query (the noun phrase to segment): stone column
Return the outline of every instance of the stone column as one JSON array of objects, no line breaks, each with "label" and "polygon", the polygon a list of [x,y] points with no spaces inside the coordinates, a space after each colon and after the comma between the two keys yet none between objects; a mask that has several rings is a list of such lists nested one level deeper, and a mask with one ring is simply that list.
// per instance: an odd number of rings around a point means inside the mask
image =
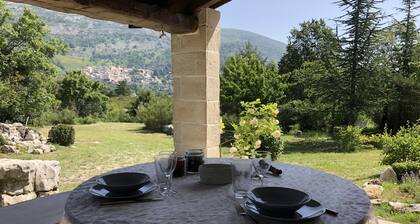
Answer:
[{"label": "stone column", "polygon": [[220,132],[219,121],[220,114],[219,103],[220,79],[219,81],[220,61],[220,28],[219,24],[220,18],[220,13],[212,9],[209,8],[200,10],[197,14],[199,22],[198,30],[194,33],[176,35],[172,35],[172,53],[173,87],[174,93],[173,100],[174,112],[173,117],[175,149],[179,152],[184,152],[189,149],[205,149],[206,157],[219,157]]}]

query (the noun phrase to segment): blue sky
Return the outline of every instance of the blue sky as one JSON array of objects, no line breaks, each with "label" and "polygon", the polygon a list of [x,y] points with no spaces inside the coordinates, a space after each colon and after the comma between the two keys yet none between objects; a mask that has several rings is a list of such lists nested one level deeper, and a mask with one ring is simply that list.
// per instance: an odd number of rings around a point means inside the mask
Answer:
[{"label": "blue sky", "polygon": [[[291,29],[298,26],[300,22],[314,18],[323,18],[329,20],[329,25],[335,26],[332,19],[343,14],[338,6],[334,4],[335,0],[234,0],[219,8],[222,14],[221,26],[224,28],[236,28],[251,31],[280,41],[287,42],[287,37]],[[395,7],[400,6],[402,0],[387,0],[381,6],[387,14],[396,13]],[[419,27],[419,18],[416,23]]]}]

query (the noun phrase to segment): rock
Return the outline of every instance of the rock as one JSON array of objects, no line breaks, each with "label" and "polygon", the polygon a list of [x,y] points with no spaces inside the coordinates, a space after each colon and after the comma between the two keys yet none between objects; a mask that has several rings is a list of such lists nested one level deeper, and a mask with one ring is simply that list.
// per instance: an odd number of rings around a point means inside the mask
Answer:
[{"label": "rock", "polygon": [[398,202],[389,202],[389,204],[393,210],[400,212],[414,212],[419,213],[420,211],[420,204],[410,204]]},{"label": "rock", "polygon": [[1,194],[0,197],[0,207],[2,207],[19,203],[25,201],[35,199],[37,196],[38,195],[34,192],[30,192],[30,193],[13,196],[6,194]]},{"label": "rock", "polygon": [[379,221],[376,223],[381,224],[399,224],[399,223],[388,221],[380,219],[376,220]]},{"label": "rock", "polygon": [[40,137],[32,130],[28,130],[24,138],[25,141],[33,141],[37,139],[37,137]]},{"label": "rock", "polygon": [[2,145],[4,146],[0,146],[0,152],[3,153],[19,153],[19,151],[16,146],[10,145]]},{"label": "rock", "polygon": [[58,161],[37,161],[37,166],[35,178],[35,188],[36,192],[43,192],[57,190],[59,185],[59,183],[60,165]]},{"label": "rock", "polygon": [[8,124],[0,123],[0,134],[4,136],[8,143],[7,145],[13,145],[11,146],[22,145],[28,149],[28,153],[39,154],[50,152],[55,150],[55,147],[47,143],[47,139],[44,137],[38,131],[26,127],[20,123]]},{"label": "rock", "polygon": [[397,180],[397,176],[396,172],[391,168],[393,167],[389,167],[387,168],[386,168],[380,176],[380,180],[385,182],[387,181],[392,182],[396,182]]},{"label": "rock", "polygon": [[37,196],[40,197],[44,197],[59,193],[59,190],[54,190],[56,191],[41,192],[37,192]]},{"label": "rock", "polygon": [[368,185],[378,185],[382,186],[382,181],[379,179],[373,179],[371,180],[370,180],[366,182],[362,185],[362,189],[363,188]]},{"label": "rock", "polygon": [[369,184],[365,186],[364,185],[363,189],[367,194],[369,198],[370,199],[381,199],[384,188],[382,186],[374,184]]},{"label": "rock", "polygon": [[382,199],[373,199],[369,201],[372,203],[370,204],[375,205],[381,205],[383,203]]},{"label": "rock", "polygon": [[31,161],[27,160],[0,159],[0,194],[17,195],[33,192],[34,190],[35,171],[35,167]]},{"label": "rock", "polygon": [[44,152],[42,149],[42,148],[31,146],[33,147],[28,147],[28,153],[33,154],[43,154]]}]

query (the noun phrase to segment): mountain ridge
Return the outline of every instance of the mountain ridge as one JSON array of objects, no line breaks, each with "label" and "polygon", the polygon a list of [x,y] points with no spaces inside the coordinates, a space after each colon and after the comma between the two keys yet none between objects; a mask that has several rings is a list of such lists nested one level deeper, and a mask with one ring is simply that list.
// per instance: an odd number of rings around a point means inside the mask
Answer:
[{"label": "mountain ridge", "polygon": [[[57,37],[63,40],[69,47],[68,52],[64,55],[59,56],[54,59],[55,64],[64,72],[74,70],[83,69],[89,66],[114,66],[138,69],[152,69],[156,75],[164,79],[171,79],[170,74],[171,68],[170,35],[159,39],[160,33],[147,29],[130,29],[125,25],[112,22],[93,19],[79,15],[62,13],[49,10],[37,7],[13,3],[8,3],[8,6],[14,14],[21,13],[24,7],[28,7],[45,21],[51,31],[50,36]],[[268,37],[248,31],[231,28],[222,28],[221,37],[221,59],[222,63],[231,55],[238,51],[247,42],[249,42],[258,48],[262,55],[269,61],[279,61],[286,49],[286,44]]]}]

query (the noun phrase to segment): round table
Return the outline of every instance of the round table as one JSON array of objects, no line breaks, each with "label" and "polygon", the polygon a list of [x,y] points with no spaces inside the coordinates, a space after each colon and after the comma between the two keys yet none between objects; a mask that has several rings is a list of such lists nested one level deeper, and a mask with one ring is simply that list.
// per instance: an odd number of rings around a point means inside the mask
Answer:
[{"label": "round table", "polygon": [[[176,195],[161,201],[101,206],[97,199],[89,194],[88,189],[95,184],[96,176],[81,184],[70,194],[65,207],[66,220],[72,224],[166,224],[195,223],[218,224],[254,223],[246,217],[238,215],[233,197],[232,185],[205,185],[200,183],[198,174],[173,179],[173,189],[177,191]],[[273,166],[282,169],[283,173],[280,177],[268,176],[266,185],[288,187],[298,189],[307,193],[326,207],[339,212],[336,217],[325,213],[315,222],[332,224],[337,223],[349,224],[364,223],[368,218],[371,204],[365,192],[351,182],[336,176],[301,166],[282,163],[274,163]],[[112,171],[112,173],[131,171],[143,172],[148,173],[152,178],[156,177],[153,163],[147,163]],[[234,159],[210,159],[205,163],[230,163]]]}]

